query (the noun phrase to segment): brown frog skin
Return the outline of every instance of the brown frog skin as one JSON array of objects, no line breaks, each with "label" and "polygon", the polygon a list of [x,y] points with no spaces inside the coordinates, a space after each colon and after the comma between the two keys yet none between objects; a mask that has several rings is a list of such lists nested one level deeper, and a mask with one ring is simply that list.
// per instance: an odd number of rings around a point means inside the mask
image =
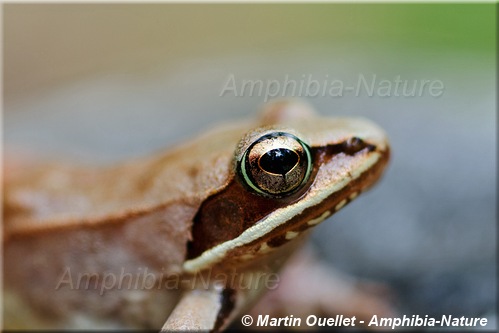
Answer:
[{"label": "brown frog skin", "polygon": [[[68,164],[60,162],[12,169],[7,166],[4,179],[4,328],[160,328],[173,312],[164,329],[223,329],[264,291],[261,283],[251,291],[239,291],[237,284],[210,283],[202,287],[198,280],[185,289],[185,282],[196,276],[213,277],[212,273],[236,274],[246,280],[258,272],[277,272],[303,240],[311,228],[343,207],[379,179],[389,159],[389,147],[385,134],[379,127],[364,119],[320,117],[308,106],[292,99],[267,103],[257,121],[226,125],[167,151],[106,167]],[[145,277],[150,277],[150,285],[144,286]]]}]

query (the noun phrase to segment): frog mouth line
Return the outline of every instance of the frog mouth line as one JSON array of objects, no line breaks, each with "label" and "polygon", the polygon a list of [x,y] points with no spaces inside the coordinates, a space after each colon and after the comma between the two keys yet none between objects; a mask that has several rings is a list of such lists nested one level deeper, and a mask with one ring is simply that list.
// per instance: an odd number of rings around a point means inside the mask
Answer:
[{"label": "frog mouth line", "polygon": [[331,194],[331,200],[324,200],[315,205],[311,205],[306,208],[298,215],[288,221],[287,225],[281,225],[274,229],[276,236],[269,238],[266,242],[265,247],[271,248],[280,246],[309,229],[319,224],[323,221],[336,213],[357,197],[361,193],[370,187],[375,184],[376,180],[380,178],[383,172],[384,166],[389,158],[390,152],[387,150],[383,152],[382,159],[378,161],[374,167],[368,169],[355,178],[351,178],[349,185],[341,188],[338,191]]},{"label": "frog mouth line", "polygon": [[346,177],[334,185],[322,191],[312,191],[307,194],[308,200],[301,200],[283,208],[279,208],[264,218],[258,223],[247,229],[235,238],[215,246],[205,251],[200,255],[192,259],[185,261],[183,266],[185,271],[189,273],[195,273],[211,266],[223,260],[229,251],[248,245],[269,234],[275,229],[285,224],[289,221],[291,216],[298,216],[303,213],[306,209],[319,205],[336,192],[340,191],[353,181],[369,170],[382,159],[384,154],[378,151],[374,151],[365,161],[362,166],[352,172]]}]

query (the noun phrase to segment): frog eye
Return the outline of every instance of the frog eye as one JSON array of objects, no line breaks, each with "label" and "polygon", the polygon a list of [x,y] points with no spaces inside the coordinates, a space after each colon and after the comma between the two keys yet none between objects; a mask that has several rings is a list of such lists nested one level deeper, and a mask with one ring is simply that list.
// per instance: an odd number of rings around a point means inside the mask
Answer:
[{"label": "frog eye", "polygon": [[312,168],[312,161],[310,149],[304,142],[294,135],[284,132],[273,132],[262,136],[253,142],[244,153],[239,164],[239,171],[245,183],[251,188],[259,194],[263,195],[279,197],[295,192],[308,181]]}]

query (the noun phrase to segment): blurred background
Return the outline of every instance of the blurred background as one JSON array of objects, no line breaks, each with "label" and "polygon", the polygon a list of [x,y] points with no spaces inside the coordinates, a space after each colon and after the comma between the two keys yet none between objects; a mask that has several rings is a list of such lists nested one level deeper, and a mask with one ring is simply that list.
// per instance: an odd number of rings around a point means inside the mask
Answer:
[{"label": "blurred background", "polygon": [[360,76],[393,82],[399,77],[411,85],[422,80],[442,81],[443,89],[439,96],[432,96],[427,90],[413,97],[347,92],[341,96],[328,94],[311,97],[301,95],[324,115],[362,115],[375,121],[385,129],[391,139],[393,158],[383,180],[375,187],[317,228],[313,241],[320,254],[335,267],[356,276],[384,282],[396,291],[398,308],[402,314],[451,315],[489,318],[489,329],[496,326],[496,113],[496,22],[494,5],[445,4],[313,4],[254,5],[242,4],[159,4],[149,5],[5,4],[3,8],[4,36],[4,140],[7,151],[36,153],[43,156],[104,163],[147,154],[182,141],[220,122],[252,117],[265,100],[264,94],[237,96],[231,92],[220,95],[229,78],[233,77],[239,87],[242,80],[276,80],[312,78],[321,82],[339,80],[348,85],[356,85]]}]

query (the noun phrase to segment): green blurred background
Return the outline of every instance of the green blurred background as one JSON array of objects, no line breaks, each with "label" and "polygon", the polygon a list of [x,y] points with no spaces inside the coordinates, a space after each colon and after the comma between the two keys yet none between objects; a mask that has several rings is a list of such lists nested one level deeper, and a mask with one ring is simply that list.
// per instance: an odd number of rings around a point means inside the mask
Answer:
[{"label": "green blurred background", "polygon": [[4,9],[4,137],[8,150],[36,151],[39,155],[71,158],[90,163],[103,163],[148,153],[183,140],[221,121],[251,117],[263,102],[263,96],[219,96],[228,76],[233,75],[238,79],[283,80],[286,74],[297,79],[308,74],[321,81],[325,76],[351,83],[361,74],[392,80],[398,75],[407,80],[441,80],[446,88],[442,96],[403,97],[355,96],[349,93],[341,97],[321,96],[307,99],[324,115],[361,115],[372,119],[386,129],[392,143],[393,159],[384,179],[379,185],[320,226],[313,237],[318,251],[328,263],[353,275],[384,282],[396,290],[396,303],[402,314],[486,316],[494,329],[496,318],[496,113],[496,6],[492,4],[245,4],[66,5],[5,4]]},{"label": "green blurred background", "polygon": [[[390,64],[413,68],[439,54],[444,55],[471,53],[478,60],[473,66],[493,66],[495,50],[495,14],[493,5],[447,4],[288,4],[284,5],[272,4],[225,4],[187,5],[173,4],[145,5],[44,5],[19,4],[4,6],[5,34],[5,89],[8,102],[12,97],[44,89],[51,89],[69,80],[111,70],[142,75],[160,67],[172,69],[192,59],[237,55],[246,53],[262,55],[275,54],[285,58],[291,53],[311,47],[322,49],[321,56],[347,51],[353,55],[362,55],[389,60]],[[415,53],[413,57],[420,60],[401,58],[387,57],[386,49]]]}]

